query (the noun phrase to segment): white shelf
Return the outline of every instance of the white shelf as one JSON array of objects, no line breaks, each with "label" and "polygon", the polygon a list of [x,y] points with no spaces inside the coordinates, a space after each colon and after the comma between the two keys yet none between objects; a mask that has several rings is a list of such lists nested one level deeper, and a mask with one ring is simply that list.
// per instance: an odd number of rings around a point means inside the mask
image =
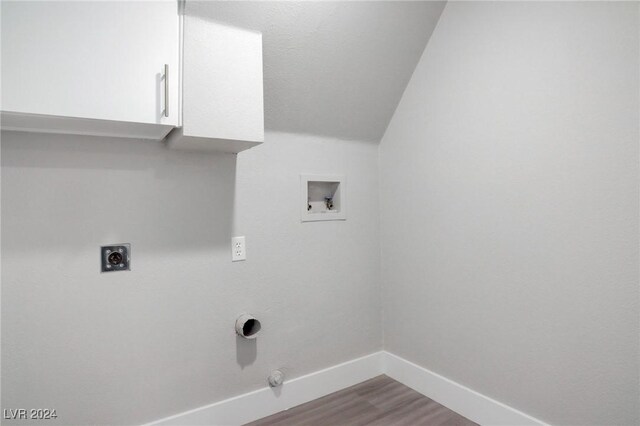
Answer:
[{"label": "white shelf", "polygon": [[16,131],[40,133],[97,136],[140,139],[161,140],[174,128],[170,125],[165,125],[93,119],[34,114],[18,113],[4,111],[0,112],[0,128],[4,131]]}]

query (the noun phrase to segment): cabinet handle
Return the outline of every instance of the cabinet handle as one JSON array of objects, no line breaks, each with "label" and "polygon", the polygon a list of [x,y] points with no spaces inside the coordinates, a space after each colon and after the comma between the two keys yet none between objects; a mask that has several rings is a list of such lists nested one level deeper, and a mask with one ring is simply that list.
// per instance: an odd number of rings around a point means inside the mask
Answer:
[{"label": "cabinet handle", "polygon": [[169,82],[168,78],[169,74],[169,65],[165,63],[164,68],[164,90],[165,94],[164,101],[164,116],[167,117],[169,116]]}]

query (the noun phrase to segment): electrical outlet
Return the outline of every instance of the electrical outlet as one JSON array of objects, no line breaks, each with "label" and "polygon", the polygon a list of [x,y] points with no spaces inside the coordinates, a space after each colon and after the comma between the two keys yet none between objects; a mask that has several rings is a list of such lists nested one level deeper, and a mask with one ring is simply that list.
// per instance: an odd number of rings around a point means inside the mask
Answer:
[{"label": "electrical outlet", "polygon": [[237,237],[232,237],[232,260],[233,262],[246,260],[246,242],[244,236]]},{"label": "electrical outlet", "polygon": [[108,272],[130,270],[131,252],[131,248],[130,244],[119,244],[117,245],[102,246],[100,249],[101,257],[101,272]]}]

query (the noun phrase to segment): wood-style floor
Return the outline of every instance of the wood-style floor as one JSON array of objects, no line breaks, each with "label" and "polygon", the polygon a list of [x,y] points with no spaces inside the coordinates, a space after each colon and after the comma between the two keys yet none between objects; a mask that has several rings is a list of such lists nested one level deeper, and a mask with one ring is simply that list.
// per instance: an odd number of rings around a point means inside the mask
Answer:
[{"label": "wood-style floor", "polygon": [[248,424],[247,426],[282,426],[286,425],[315,426],[369,425],[384,426],[471,426],[477,424],[456,413],[385,375],[381,375],[375,378],[315,400]]}]

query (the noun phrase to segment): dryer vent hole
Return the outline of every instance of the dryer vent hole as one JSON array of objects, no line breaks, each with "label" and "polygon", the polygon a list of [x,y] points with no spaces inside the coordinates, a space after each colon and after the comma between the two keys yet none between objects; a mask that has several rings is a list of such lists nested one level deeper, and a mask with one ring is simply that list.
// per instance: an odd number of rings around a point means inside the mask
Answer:
[{"label": "dryer vent hole", "polygon": [[243,335],[249,337],[259,332],[261,328],[261,325],[259,321],[255,319],[248,319],[243,326]]}]

